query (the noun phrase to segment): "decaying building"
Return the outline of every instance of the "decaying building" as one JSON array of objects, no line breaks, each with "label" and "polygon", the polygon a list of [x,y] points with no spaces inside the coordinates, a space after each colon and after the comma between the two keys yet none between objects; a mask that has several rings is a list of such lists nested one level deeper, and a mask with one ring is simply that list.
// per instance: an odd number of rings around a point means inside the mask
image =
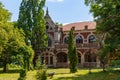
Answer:
[{"label": "decaying building", "polygon": [[47,9],[45,17],[46,21],[46,27],[48,39],[48,49],[41,54],[42,58],[42,60],[45,60],[46,64],[50,67],[67,67],[69,66],[69,62],[67,57],[68,49],[68,36],[69,36],[68,34],[71,28],[74,28],[74,40],[77,48],[78,58],[78,67],[86,67],[91,66],[96,67],[100,67],[100,62],[99,57],[97,53],[97,52],[99,48],[99,44],[98,46],[97,42],[93,42],[96,40],[96,37],[94,33],[95,33],[96,23],[91,21],[85,22],[77,22],[68,24],[61,27],[57,27],[59,26],[55,24],[51,18]]}]

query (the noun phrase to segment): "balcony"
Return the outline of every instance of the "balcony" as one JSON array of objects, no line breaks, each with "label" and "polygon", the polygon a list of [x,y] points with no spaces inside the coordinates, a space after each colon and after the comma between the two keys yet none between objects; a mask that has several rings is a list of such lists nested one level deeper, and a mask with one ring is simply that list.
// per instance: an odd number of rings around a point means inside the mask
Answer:
[{"label": "balcony", "polygon": [[[86,43],[82,44],[76,44],[76,48],[99,48],[99,45],[96,43]],[[68,48],[68,44],[59,44],[55,45],[55,48],[57,49]]]}]

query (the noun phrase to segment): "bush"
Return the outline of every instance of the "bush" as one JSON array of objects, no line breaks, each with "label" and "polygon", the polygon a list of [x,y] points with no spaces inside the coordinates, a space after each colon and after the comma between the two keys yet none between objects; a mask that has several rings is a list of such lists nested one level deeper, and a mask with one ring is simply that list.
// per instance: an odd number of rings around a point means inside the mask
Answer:
[{"label": "bush", "polygon": [[36,62],[36,70],[37,68],[36,80],[46,80],[47,79],[47,75],[46,74],[47,68],[45,64],[43,63],[42,65],[41,61],[40,56],[39,56]]},{"label": "bush", "polygon": [[115,80],[120,80],[120,77],[119,77]]},{"label": "bush", "polygon": [[112,63],[110,65],[107,69],[108,71],[113,72],[116,70],[117,70],[117,67],[119,71],[120,65],[120,60],[114,60],[110,62]]},{"label": "bush", "polygon": [[47,80],[46,70],[44,69],[40,69],[42,70],[38,70],[36,76],[36,80]]},{"label": "bush", "polygon": [[114,68],[120,68],[120,60],[113,60],[112,63]]},{"label": "bush", "polygon": [[26,80],[26,75],[27,71],[25,69],[21,69],[20,74],[20,78],[19,76],[18,80]]}]

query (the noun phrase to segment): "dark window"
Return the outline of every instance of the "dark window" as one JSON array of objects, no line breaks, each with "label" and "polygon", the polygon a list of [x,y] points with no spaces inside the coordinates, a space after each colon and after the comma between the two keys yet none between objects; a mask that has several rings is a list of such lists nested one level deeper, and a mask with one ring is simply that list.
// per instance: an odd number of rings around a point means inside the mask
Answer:
[{"label": "dark window", "polygon": [[48,39],[48,47],[51,47],[52,45],[52,41],[49,37]]},{"label": "dark window", "polygon": [[91,58],[93,59],[90,61],[95,62],[96,62],[96,57],[95,53],[92,53]]},{"label": "dark window", "polygon": [[53,64],[53,57],[51,55],[50,60],[50,64]]},{"label": "dark window", "polygon": [[93,43],[95,40],[95,36],[91,35],[90,37],[89,35],[89,43]]},{"label": "dark window", "polygon": [[76,39],[76,43],[83,43],[83,39],[82,36],[77,36]]},{"label": "dark window", "polygon": [[68,44],[68,37],[65,37],[64,39],[64,43],[67,44]]},{"label": "dark window", "polygon": [[47,25],[46,28],[47,29],[50,27]]},{"label": "dark window", "polygon": [[40,58],[42,59],[41,62],[42,63],[44,63],[44,57]]},{"label": "dark window", "polygon": [[85,56],[85,62],[96,62],[96,57],[94,53],[86,53]]},{"label": "dark window", "polygon": [[89,52],[85,54],[85,62],[91,62],[91,56],[90,52]]}]

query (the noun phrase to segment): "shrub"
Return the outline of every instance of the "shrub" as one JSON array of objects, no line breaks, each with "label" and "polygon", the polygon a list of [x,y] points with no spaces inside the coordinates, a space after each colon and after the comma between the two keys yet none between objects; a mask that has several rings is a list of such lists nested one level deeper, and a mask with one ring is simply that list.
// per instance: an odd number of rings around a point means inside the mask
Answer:
[{"label": "shrub", "polygon": [[120,68],[120,60],[113,60],[112,63],[114,68]]},{"label": "shrub", "polygon": [[20,78],[19,76],[18,80],[26,80],[26,76],[27,72],[25,69],[21,69],[20,74]]},{"label": "shrub", "polygon": [[115,80],[120,80],[120,77],[119,77]]},{"label": "shrub", "polygon": [[47,78],[46,72],[47,70],[46,65],[43,63],[42,65],[41,61],[40,56],[39,56],[36,62],[36,65],[37,73],[35,77],[36,77],[36,80],[46,80]]},{"label": "shrub", "polygon": [[46,80],[47,79],[46,70],[47,69],[40,69],[42,70],[38,70],[36,76],[36,80]]}]

